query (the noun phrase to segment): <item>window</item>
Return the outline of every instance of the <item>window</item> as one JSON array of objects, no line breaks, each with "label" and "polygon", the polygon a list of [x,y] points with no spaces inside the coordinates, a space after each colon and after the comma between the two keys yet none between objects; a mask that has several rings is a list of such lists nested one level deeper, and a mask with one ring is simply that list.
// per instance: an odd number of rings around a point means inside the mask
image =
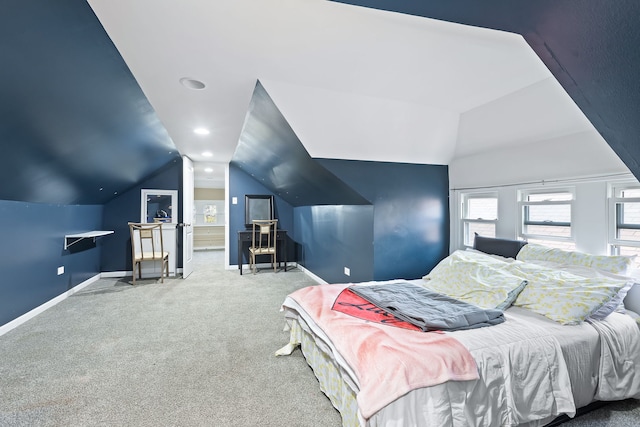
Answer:
[{"label": "window", "polygon": [[536,243],[552,247],[570,250],[575,249],[571,224],[572,210],[572,204],[574,197],[573,191],[569,190],[539,191],[520,191],[521,237],[532,243]]},{"label": "window", "polygon": [[612,254],[617,255],[637,255],[633,262],[633,268],[640,268],[640,232],[640,186],[634,185],[613,187],[611,192],[610,205],[611,213],[609,242]]},{"label": "window", "polygon": [[474,194],[462,194],[462,213],[463,243],[465,246],[472,247],[474,243],[474,233],[487,237],[496,237],[496,225],[498,217],[498,201],[497,194],[490,193]]}]

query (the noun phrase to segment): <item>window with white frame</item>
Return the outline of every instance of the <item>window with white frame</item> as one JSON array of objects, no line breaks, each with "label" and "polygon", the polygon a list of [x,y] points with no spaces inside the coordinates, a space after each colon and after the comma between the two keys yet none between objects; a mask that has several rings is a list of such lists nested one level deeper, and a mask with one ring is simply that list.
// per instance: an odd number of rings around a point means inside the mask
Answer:
[{"label": "window with white frame", "polygon": [[551,247],[572,250],[576,248],[571,225],[572,217],[572,206],[575,192],[571,189],[562,189],[552,190],[546,189],[544,190],[523,190],[519,191],[520,217],[520,236],[531,243],[536,243]]},{"label": "window with white frame", "polygon": [[461,211],[463,244],[469,247],[473,247],[475,233],[482,236],[489,237],[496,237],[496,225],[498,218],[498,200],[497,193],[467,193],[462,195],[462,207]]},{"label": "window with white frame", "polygon": [[609,243],[611,250],[611,254],[618,255],[637,255],[632,264],[635,269],[640,268],[640,225],[640,185],[623,185],[613,186],[611,190],[610,205],[610,224]]}]

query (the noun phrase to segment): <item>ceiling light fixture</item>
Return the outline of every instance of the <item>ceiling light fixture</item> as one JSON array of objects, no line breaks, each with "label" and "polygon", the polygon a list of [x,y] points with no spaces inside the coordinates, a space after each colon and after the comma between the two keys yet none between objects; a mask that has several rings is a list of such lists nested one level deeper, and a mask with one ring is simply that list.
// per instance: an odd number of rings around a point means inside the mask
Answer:
[{"label": "ceiling light fixture", "polygon": [[195,130],[194,128],[194,133],[195,133],[199,135],[206,135],[210,134],[210,131],[208,129],[204,128],[196,128]]},{"label": "ceiling light fixture", "polygon": [[213,168],[208,167],[204,169],[205,172],[209,173],[213,172]]},{"label": "ceiling light fixture", "polygon": [[207,157],[211,157],[214,155],[211,152],[207,151],[203,152],[202,151],[202,156]]},{"label": "ceiling light fixture", "polygon": [[192,78],[186,77],[184,77],[179,79],[179,81],[184,87],[195,90],[201,90],[205,88],[207,86],[203,82]]}]

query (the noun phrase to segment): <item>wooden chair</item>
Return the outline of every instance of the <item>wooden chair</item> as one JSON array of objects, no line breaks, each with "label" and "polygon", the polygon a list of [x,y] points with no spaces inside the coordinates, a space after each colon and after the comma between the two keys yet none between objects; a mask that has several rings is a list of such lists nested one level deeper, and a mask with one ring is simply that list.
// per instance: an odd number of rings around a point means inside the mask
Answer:
[{"label": "wooden chair", "polygon": [[276,264],[277,252],[276,245],[277,219],[272,220],[252,220],[252,227],[253,231],[252,236],[252,242],[249,248],[250,262],[250,267],[255,275],[257,270],[256,261],[256,257],[260,255],[270,255],[272,260],[273,267],[275,273],[277,270]]},{"label": "wooden chair", "polygon": [[135,223],[129,222],[131,237],[133,273],[133,285],[135,285],[136,277],[136,267],[137,265],[139,279],[141,279],[141,263],[147,261],[161,261],[161,280],[162,284],[165,274],[168,278],[169,272],[169,252],[164,250],[163,242],[162,223]]}]

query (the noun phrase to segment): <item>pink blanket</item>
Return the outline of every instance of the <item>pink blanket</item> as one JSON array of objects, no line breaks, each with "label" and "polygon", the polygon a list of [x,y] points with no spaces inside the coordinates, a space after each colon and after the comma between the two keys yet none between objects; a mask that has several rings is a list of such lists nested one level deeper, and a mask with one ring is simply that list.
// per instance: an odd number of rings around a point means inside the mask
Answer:
[{"label": "pink blanket", "polygon": [[289,295],[314,321],[324,332],[335,348],[342,356],[356,375],[360,390],[357,394],[358,405],[363,416],[368,419],[382,408],[413,389],[436,385],[450,380],[463,381],[478,379],[479,375],[474,359],[465,347],[454,338],[442,333],[428,333],[403,329],[362,320],[331,309],[336,298],[348,284],[320,285],[303,288]]}]

